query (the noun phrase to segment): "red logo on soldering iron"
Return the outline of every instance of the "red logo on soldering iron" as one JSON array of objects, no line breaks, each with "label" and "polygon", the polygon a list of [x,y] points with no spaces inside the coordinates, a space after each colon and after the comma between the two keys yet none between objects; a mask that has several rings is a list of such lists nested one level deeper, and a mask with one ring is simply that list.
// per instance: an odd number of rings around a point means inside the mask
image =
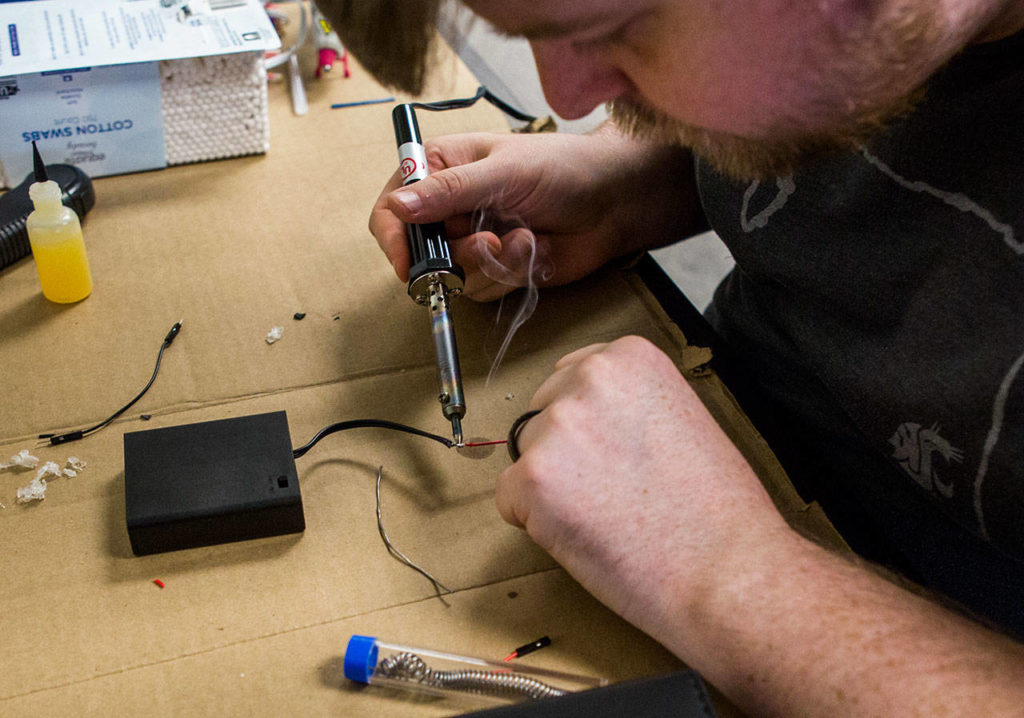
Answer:
[{"label": "red logo on soldering iron", "polygon": [[400,167],[401,175],[403,180],[407,179],[411,175],[417,170],[417,163],[415,159],[411,158],[406,158],[401,161]]}]

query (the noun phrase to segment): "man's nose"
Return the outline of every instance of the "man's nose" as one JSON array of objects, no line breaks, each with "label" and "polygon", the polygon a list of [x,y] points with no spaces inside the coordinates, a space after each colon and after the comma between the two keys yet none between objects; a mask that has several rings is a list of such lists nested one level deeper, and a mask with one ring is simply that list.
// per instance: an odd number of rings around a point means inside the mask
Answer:
[{"label": "man's nose", "polygon": [[535,40],[530,43],[538,70],[545,98],[553,110],[561,117],[568,120],[584,117],[598,106],[617,97],[631,87],[630,80],[617,68],[605,60],[597,49],[579,49],[568,40]]}]

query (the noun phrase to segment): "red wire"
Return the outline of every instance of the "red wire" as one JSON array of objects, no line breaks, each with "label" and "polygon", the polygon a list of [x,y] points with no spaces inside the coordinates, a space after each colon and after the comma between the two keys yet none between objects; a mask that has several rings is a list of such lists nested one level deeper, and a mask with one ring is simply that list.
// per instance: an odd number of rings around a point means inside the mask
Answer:
[{"label": "red wire", "polygon": [[466,447],[476,447],[501,444],[506,444],[508,440],[504,439],[502,440],[491,441],[483,442],[467,442],[463,444]]}]

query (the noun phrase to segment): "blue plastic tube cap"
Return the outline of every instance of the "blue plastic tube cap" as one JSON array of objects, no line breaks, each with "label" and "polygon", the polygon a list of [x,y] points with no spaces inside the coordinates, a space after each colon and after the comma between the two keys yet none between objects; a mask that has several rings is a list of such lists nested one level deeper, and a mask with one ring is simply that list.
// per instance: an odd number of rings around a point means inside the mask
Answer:
[{"label": "blue plastic tube cap", "polygon": [[344,674],[347,679],[363,683],[368,683],[376,665],[378,656],[377,637],[357,635],[352,635],[347,645],[344,661]]}]

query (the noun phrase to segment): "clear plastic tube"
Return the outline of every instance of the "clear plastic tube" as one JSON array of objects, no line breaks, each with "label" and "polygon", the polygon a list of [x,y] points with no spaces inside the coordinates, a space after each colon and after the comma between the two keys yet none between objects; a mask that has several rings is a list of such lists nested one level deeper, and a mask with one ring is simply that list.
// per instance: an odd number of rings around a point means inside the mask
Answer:
[{"label": "clear plastic tube", "polygon": [[547,698],[606,685],[607,679],[576,675],[458,655],[383,641],[375,637],[352,635],[345,652],[344,671],[346,678],[358,682],[442,696],[472,697],[481,703],[510,703]]}]

